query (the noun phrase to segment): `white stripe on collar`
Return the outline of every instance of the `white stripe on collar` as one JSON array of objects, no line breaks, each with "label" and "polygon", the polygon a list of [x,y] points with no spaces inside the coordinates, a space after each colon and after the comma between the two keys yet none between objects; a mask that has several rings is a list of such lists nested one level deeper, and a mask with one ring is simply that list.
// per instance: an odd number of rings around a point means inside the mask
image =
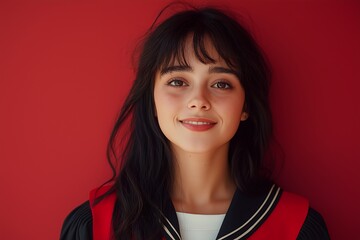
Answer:
[{"label": "white stripe on collar", "polygon": [[[235,234],[246,226],[249,222],[255,218],[265,205],[268,201],[271,195],[274,190],[275,186],[275,184],[273,184],[267,196],[261,205],[258,209],[252,216],[252,217],[248,219],[245,223],[238,228],[231,232],[225,235],[218,239],[218,240],[222,240],[234,234]],[[252,226],[248,227],[248,228],[246,231],[236,238],[235,237],[236,240],[241,238],[244,236],[257,226],[257,225],[264,217],[272,207],[280,191],[280,187],[277,187],[276,190],[275,196],[271,199],[271,203],[270,204],[264,213],[258,219]]]}]

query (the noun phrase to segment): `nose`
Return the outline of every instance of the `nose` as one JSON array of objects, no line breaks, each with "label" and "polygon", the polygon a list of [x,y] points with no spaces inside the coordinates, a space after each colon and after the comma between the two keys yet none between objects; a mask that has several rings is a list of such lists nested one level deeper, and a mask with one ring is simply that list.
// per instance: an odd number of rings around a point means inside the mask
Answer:
[{"label": "nose", "polygon": [[188,108],[191,109],[205,110],[206,111],[210,109],[211,107],[211,105],[209,99],[207,95],[206,90],[201,89],[194,91],[194,92],[191,96],[188,103]]}]

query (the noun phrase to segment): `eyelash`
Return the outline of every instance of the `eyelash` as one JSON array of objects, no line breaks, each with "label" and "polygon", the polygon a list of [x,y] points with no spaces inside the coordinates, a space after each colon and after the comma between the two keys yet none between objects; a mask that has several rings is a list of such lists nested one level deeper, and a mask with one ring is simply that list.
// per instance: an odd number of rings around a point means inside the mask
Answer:
[{"label": "eyelash", "polygon": [[[171,80],[167,82],[167,85],[174,87],[179,87],[188,86],[188,84],[186,84],[186,82],[180,79],[171,79]],[[177,85],[176,83],[181,83],[181,85]]]},{"label": "eyelash", "polygon": [[[231,83],[230,85],[228,82],[223,81],[219,81],[217,82],[211,86],[216,86],[216,85],[218,86],[214,88],[224,89],[226,90],[227,89],[232,89]],[[224,84],[227,86],[223,87],[219,87],[218,85],[220,84]]]},{"label": "eyelash", "polygon": [[[218,81],[211,86],[218,89],[228,90],[233,88],[232,85],[227,82],[223,81]],[[180,79],[172,79],[168,81],[167,84],[168,85],[172,87],[181,87],[188,86],[188,84],[184,81]],[[223,85],[221,88],[219,85],[219,84]],[[179,85],[180,84],[182,85]]]}]

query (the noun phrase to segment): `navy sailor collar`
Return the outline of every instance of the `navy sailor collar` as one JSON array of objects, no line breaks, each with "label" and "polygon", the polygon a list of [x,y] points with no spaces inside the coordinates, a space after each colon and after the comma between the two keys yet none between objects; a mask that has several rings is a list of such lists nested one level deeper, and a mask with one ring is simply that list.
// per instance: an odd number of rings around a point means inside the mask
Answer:
[{"label": "navy sailor collar", "polygon": [[[236,190],[228,210],[219,231],[216,239],[219,240],[242,239],[246,239],[260,227],[271,213],[280,198],[282,191],[279,186],[269,184],[261,195],[250,195],[243,192],[239,189]],[[170,199],[164,211],[164,221],[163,225],[165,240],[181,240],[179,224],[174,207]]]}]

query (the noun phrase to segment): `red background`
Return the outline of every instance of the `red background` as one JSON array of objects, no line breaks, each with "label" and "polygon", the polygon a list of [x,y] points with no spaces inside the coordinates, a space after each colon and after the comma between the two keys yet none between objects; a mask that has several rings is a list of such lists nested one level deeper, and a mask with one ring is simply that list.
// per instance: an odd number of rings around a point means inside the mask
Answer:
[{"label": "red background", "polygon": [[[70,210],[87,199],[88,190],[104,182],[111,174],[105,158],[106,143],[113,123],[134,76],[131,58],[135,45],[152,22],[165,1],[147,1],[133,0],[127,3],[84,1],[37,1],[22,2],[1,0],[0,5],[0,154],[0,239],[12,240],[25,239],[58,239],[62,221]],[[231,9],[240,13],[269,57],[274,73],[271,96],[277,138],[285,153],[284,166],[277,179],[285,189],[299,193],[309,198],[313,207],[323,214],[333,239],[354,239],[358,234],[360,195],[359,191],[360,81],[360,4],[356,1],[309,1],[251,0],[233,1],[223,1]],[[217,1],[202,1],[202,3],[217,3]]]}]

